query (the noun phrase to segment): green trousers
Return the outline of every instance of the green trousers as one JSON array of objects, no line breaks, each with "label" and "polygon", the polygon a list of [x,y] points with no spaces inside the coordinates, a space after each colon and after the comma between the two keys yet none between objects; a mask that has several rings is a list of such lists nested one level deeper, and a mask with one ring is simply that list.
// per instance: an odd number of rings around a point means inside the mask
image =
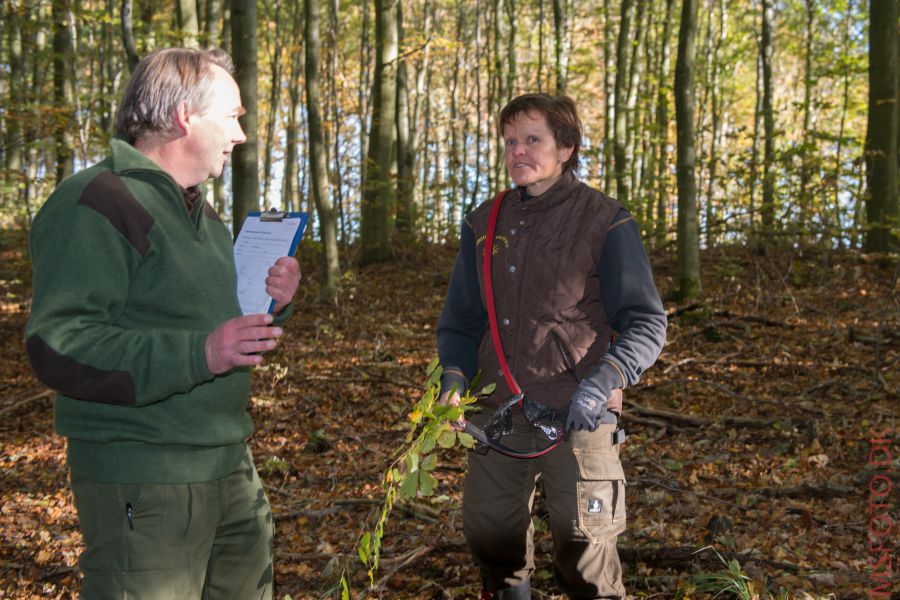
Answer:
[{"label": "green trousers", "polygon": [[248,450],[239,468],[221,480],[183,484],[132,484],[98,483],[73,476],[72,486],[85,548],[78,562],[84,576],[80,597],[84,600],[172,600],[272,599],[273,590],[272,544],[274,525],[270,506]]},{"label": "green trousers", "polygon": [[[534,459],[511,458],[491,450],[484,454],[469,452],[463,500],[463,526],[468,545],[481,567],[488,592],[527,582],[534,569],[533,524],[531,518],[537,479],[541,478],[550,518],[555,576],[560,589],[572,599],[625,598],[621,566],[616,548],[616,539],[626,527],[624,474],[618,454],[620,448],[611,441],[615,425],[601,425],[593,432],[573,432],[568,439],[545,455]],[[513,409],[513,433],[502,438],[502,444],[520,451],[531,451],[546,447],[547,441],[541,432],[528,424],[519,409]],[[492,414],[487,411],[472,416],[473,423],[482,427]]]}]

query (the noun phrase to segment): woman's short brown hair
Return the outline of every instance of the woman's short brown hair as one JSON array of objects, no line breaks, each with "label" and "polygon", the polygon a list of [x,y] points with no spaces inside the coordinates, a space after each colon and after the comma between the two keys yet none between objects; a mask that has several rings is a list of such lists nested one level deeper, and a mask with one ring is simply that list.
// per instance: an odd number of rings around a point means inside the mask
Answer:
[{"label": "woman's short brown hair", "polygon": [[508,103],[500,112],[498,116],[498,129],[502,138],[504,127],[511,123],[523,114],[535,113],[544,117],[553,133],[557,147],[574,148],[570,158],[563,164],[563,172],[571,171],[577,173],[579,165],[579,152],[583,130],[574,101],[569,97],[564,95],[554,96],[542,93],[532,93],[519,96]]}]

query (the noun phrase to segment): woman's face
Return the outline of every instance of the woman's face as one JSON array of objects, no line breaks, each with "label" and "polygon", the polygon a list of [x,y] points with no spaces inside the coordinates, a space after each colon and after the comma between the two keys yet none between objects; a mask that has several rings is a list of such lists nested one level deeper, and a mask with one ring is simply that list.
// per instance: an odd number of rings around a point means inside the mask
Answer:
[{"label": "woman's face", "polygon": [[503,135],[505,146],[504,160],[510,177],[517,186],[525,186],[531,196],[541,195],[562,175],[563,165],[571,155],[574,148],[558,147],[552,132],[544,116],[536,112],[518,114],[513,121],[504,126]]}]

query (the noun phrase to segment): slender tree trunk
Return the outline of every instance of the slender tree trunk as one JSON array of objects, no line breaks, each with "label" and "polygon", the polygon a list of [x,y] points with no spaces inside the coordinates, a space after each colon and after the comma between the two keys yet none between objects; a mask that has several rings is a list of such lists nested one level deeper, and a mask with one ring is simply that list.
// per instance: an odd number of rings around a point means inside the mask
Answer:
[{"label": "slender tree trunk", "polygon": [[848,0],[844,24],[841,46],[846,54],[842,56],[843,75],[842,88],[842,100],[834,162],[833,183],[833,197],[834,223],[832,229],[832,235],[836,245],[839,248],[843,247],[842,214],[840,197],[841,187],[841,180],[843,173],[843,159],[842,154],[845,128],[850,98],[851,68],[849,56],[854,10],[853,0]]},{"label": "slender tree trunk", "polygon": [[476,92],[474,106],[476,117],[475,150],[475,160],[474,169],[475,177],[471,195],[466,213],[477,205],[480,192],[482,144],[483,115],[482,104],[482,93],[480,72],[482,61],[482,34],[480,14],[481,0],[475,0],[475,8],[473,13],[475,22],[475,57],[476,71],[474,75]]},{"label": "slender tree trunk", "polygon": [[199,27],[196,0],[176,0],[176,12],[178,25],[181,35],[182,45],[188,47],[199,47]]},{"label": "slender tree trunk", "polygon": [[121,32],[123,44],[126,54],[129,70],[133,72],[140,58],[135,43],[132,26],[132,0],[122,0],[122,4],[120,17],[121,21]]},{"label": "slender tree trunk", "polygon": [[628,207],[629,201],[627,151],[627,102],[629,75],[628,62],[628,50],[630,46],[630,25],[632,0],[621,0],[620,26],[616,54],[614,149],[615,166],[616,192],[618,200]]},{"label": "slender tree trunk", "polygon": [[762,63],[763,79],[763,98],[764,148],[763,179],[762,218],[763,229],[765,237],[769,238],[774,231],[775,201],[775,127],[773,107],[773,90],[771,58],[773,45],[772,38],[772,27],[773,13],[772,0],[762,0],[762,28],[760,54]]},{"label": "slender tree trunk", "polygon": [[867,229],[864,248],[869,252],[885,252],[898,249],[898,235],[891,230],[898,227],[897,218],[900,208],[898,204],[898,89],[898,5],[896,0],[870,0],[869,92],[868,124],[866,150],[867,181],[866,210]]},{"label": "slender tree trunk", "polygon": [[25,111],[26,81],[20,18],[17,14],[8,14],[5,26],[5,32],[7,36],[9,70],[9,103],[4,115],[5,139],[4,164],[5,170],[5,181],[16,206],[20,206],[20,197],[24,187],[22,173],[24,158],[24,133],[23,118]]},{"label": "slender tree trunk", "polygon": [[461,70],[462,30],[464,13],[462,0],[456,0],[456,18],[453,69],[453,73],[450,84],[450,117],[449,121],[450,133],[450,146],[449,166],[450,186],[450,209],[453,216],[451,224],[455,226],[457,220],[461,194],[465,194],[465,189],[462,183],[461,173],[464,162],[464,156],[460,156],[460,132],[458,98],[459,85]]},{"label": "slender tree trunk", "polygon": [[[721,49],[725,39],[725,3],[720,1],[718,9],[718,25],[713,44],[711,63],[710,89],[711,97],[711,129],[708,170],[706,213],[706,239],[707,247],[711,248],[715,246],[716,240],[716,195],[718,156],[719,149],[718,144],[721,125],[721,118],[719,74],[719,65]],[[711,6],[711,16],[713,11]]]},{"label": "slender tree trunk", "polygon": [[393,212],[393,184],[391,177],[394,135],[396,130],[396,104],[398,37],[397,13],[394,0],[375,0],[376,24],[376,57],[369,150],[363,190],[361,233],[361,262],[365,264],[388,260],[392,254],[390,242],[391,216]]},{"label": "slender tree trunk", "polygon": [[303,44],[304,12],[303,7],[296,3],[292,3],[290,8],[291,30],[291,37],[288,51],[290,58],[287,86],[289,102],[287,116],[287,127],[285,133],[285,154],[282,184],[282,206],[288,211],[300,208],[300,193],[297,185],[298,163],[298,122],[297,118],[300,102],[300,88],[301,62],[303,58]]},{"label": "slender tree trunk", "polygon": [[507,100],[510,100],[518,95],[518,76],[516,48],[517,23],[519,18],[516,0],[505,0],[507,19],[509,28],[507,38],[507,81],[506,86],[507,96]]},{"label": "slender tree trunk", "polygon": [[233,225],[235,236],[239,232],[247,213],[251,211],[259,210],[259,181],[257,125],[258,121],[257,110],[258,101],[257,80],[257,9],[255,0],[231,0],[231,25],[233,45],[232,53],[243,106],[246,112],[240,121],[247,137],[246,143],[235,146],[232,157]]},{"label": "slender tree trunk", "polygon": [[603,191],[608,195],[612,194],[612,186],[614,178],[613,165],[615,138],[615,114],[614,93],[615,85],[613,77],[614,70],[612,45],[613,33],[612,18],[610,8],[613,0],[603,0],[604,20],[603,53],[604,69],[603,80],[604,102],[604,126],[603,167],[602,171],[603,181]]},{"label": "slender tree trunk", "polygon": [[760,133],[760,126],[762,114],[762,99],[763,95],[762,86],[762,60],[761,53],[757,53],[756,62],[756,76],[754,118],[748,181],[749,191],[748,195],[749,199],[749,209],[751,230],[756,222],[756,193],[759,167],[758,152]]},{"label": "slender tree trunk", "polygon": [[553,0],[554,31],[555,68],[556,84],[556,94],[565,94],[567,85],[567,66],[568,56],[566,38],[566,26],[567,20],[566,15],[568,7],[567,0]]},{"label": "slender tree trunk", "polygon": [[816,26],[815,13],[816,9],[815,0],[805,0],[806,14],[806,23],[805,42],[803,115],[800,175],[798,199],[799,207],[799,225],[804,233],[809,225],[812,198],[809,189],[812,172],[811,160],[816,150],[815,140],[812,135],[811,128],[814,77],[812,65],[813,61],[814,30]]},{"label": "slender tree trunk", "polygon": [[320,47],[319,0],[305,0],[305,28],[306,52],[305,67],[306,103],[309,137],[309,180],[310,194],[314,199],[320,226],[320,237],[324,248],[325,260],[321,275],[321,296],[323,300],[334,302],[337,298],[340,270],[337,240],[337,216],[334,204],[329,194],[326,151],[323,136],[319,82],[319,51]]},{"label": "slender tree trunk", "polygon": [[220,42],[220,21],[222,17],[222,4],[223,0],[206,0],[205,21],[205,29],[206,47],[217,47]]},{"label": "slender tree trunk", "polygon": [[544,80],[543,76],[544,64],[544,27],[545,15],[544,4],[545,0],[538,0],[539,8],[538,21],[537,25],[538,33],[538,50],[537,79],[537,91],[541,94],[544,90]]},{"label": "slender tree trunk", "polygon": [[342,165],[341,148],[342,131],[340,127],[343,113],[339,104],[338,83],[338,68],[340,52],[338,11],[340,0],[329,0],[329,35],[331,50],[329,64],[329,73],[331,97],[331,120],[334,131],[333,140],[333,163],[332,174],[334,182],[335,198],[339,222],[340,242],[346,263],[349,242],[346,225],[346,217],[344,192],[343,188],[344,178]]},{"label": "slender tree trunk", "polygon": [[626,109],[626,140],[625,145],[628,182],[627,186],[629,191],[627,200],[630,208],[634,196],[638,191],[638,184],[643,157],[638,156],[637,148],[640,143],[642,129],[639,124],[641,120],[638,108],[638,98],[640,94],[640,83],[643,78],[644,59],[640,52],[646,44],[644,39],[646,34],[645,21],[646,9],[650,0],[636,0],[636,6],[634,42],[631,46],[631,55],[628,61],[628,81]]},{"label": "slender tree trunk", "polygon": [[[417,219],[413,197],[414,171],[415,158],[410,143],[411,127],[415,126],[410,121],[407,61],[402,57],[398,63],[397,80],[396,118],[397,130],[397,231],[406,238],[410,239],[414,236]],[[399,46],[405,51],[403,44],[404,25],[402,7],[402,2],[397,2],[397,13]]]},{"label": "slender tree trunk", "polygon": [[273,148],[276,143],[276,126],[278,122],[281,94],[282,37],[282,24],[280,3],[275,3],[265,8],[274,10],[275,29],[272,41],[272,51],[269,60],[271,67],[271,76],[268,103],[268,113],[266,117],[264,156],[262,175],[262,201],[265,207],[270,205],[270,188],[272,181],[273,155]]},{"label": "slender tree trunk", "polygon": [[655,247],[660,248],[665,244],[667,230],[668,182],[668,140],[669,118],[669,93],[672,87],[668,84],[670,65],[670,45],[669,40],[675,4],[674,0],[666,0],[666,13],[662,37],[660,44],[661,53],[657,107],[656,129],[658,150],[657,171],[656,217],[655,234]]},{"label": "slender tree trunk", "polygon": [[362,22],[360,38],[360,52],[359,61],[360,65],[358,89],[358,118],[360,123],[359,130],[360,181],[365,181],[366,174],[369,139],[368,130],[370,114],[369,97],[371,83],[370,76],[371,55],[370,32],[370,17],[369,8],[370,0],[359,0],[362,17]]},{"label": "slender tree trunk", "polygon": [[52,6],[53,28],[53,91],[55,109],[59,117],[55,133],[56,179],[57,184],[74,172],[74,137],[71,132],[75,125],[74,118],[74,97],[70,72],[70,67],[74,58],[73,43],[68,26],[70,9],[66,0],[53,0]]},{"label": "slender tree trunk", "polygon": [[678,284],[677,297],[682,300],[694,298],[700,294],[701,288],[695,176],[696,154],[694,143],[694,108],[693,79],[698,0],[683,0],[675,78],[675,92],[677,136],[678,231],[677,236],[678,258]]}]

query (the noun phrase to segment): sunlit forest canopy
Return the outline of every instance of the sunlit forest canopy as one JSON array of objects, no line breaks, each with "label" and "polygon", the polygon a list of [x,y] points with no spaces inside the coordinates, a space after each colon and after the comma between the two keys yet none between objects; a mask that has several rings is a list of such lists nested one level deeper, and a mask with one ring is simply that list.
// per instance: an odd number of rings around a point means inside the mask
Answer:
[{"label": "sunlit forest canopy", "polygon": [[[517,94],[535,91],[569,94],[578,104],[585,131],[581,178],[621,200],[635,215],[656,246],[673,238],[677,216],[674,77],[681,7],[672,0],[478,0],[404,0],[398,8],[397,66],[402,78],[401,149],[394,143],[395,167],[406,157],[414,236],[435,240],[455,237],[461,215],[508,184],[494,119],[501,106]],[[697,205],[702,245],[746,236],[760,221],[766,177],[771,181],[774,219],[780,231],[844,245],[860,245],[864,226],[868,6],[856,0],[790,1],[767,6],[771,46],[762,47],[764,4],[702,0],[697,13],[693,86]],[[31,217],[62,175],[101,159],[114,129],[116,102],[130,71],[122,24],[129,23],[137,56],[166,45],[213,45],[232,50],[232,3],[221,0],[178,1],[10,0],[4,3],[0,58],[2,213],[5,224]],[[346,243],[359,237],[362,178],[371,125],[378,39],[376,6],[369,2],[338,0],[319,3],[319,52],[317,70],[327,190],[339,213],[339,238]],[[256,7],[257,112],[258,204],[315,210],[310,196],[309,137],[304,66],[304,5],[300,2],[259,2]],[[229,173],[210,193],[223,213],[231,213]],[[765,105],[763,57],[770,53],[770,105]],[[771,153],[767,154],[766,118],[771,118]],[[389,209],[389,219],[396,218],[397,202]]]}]

